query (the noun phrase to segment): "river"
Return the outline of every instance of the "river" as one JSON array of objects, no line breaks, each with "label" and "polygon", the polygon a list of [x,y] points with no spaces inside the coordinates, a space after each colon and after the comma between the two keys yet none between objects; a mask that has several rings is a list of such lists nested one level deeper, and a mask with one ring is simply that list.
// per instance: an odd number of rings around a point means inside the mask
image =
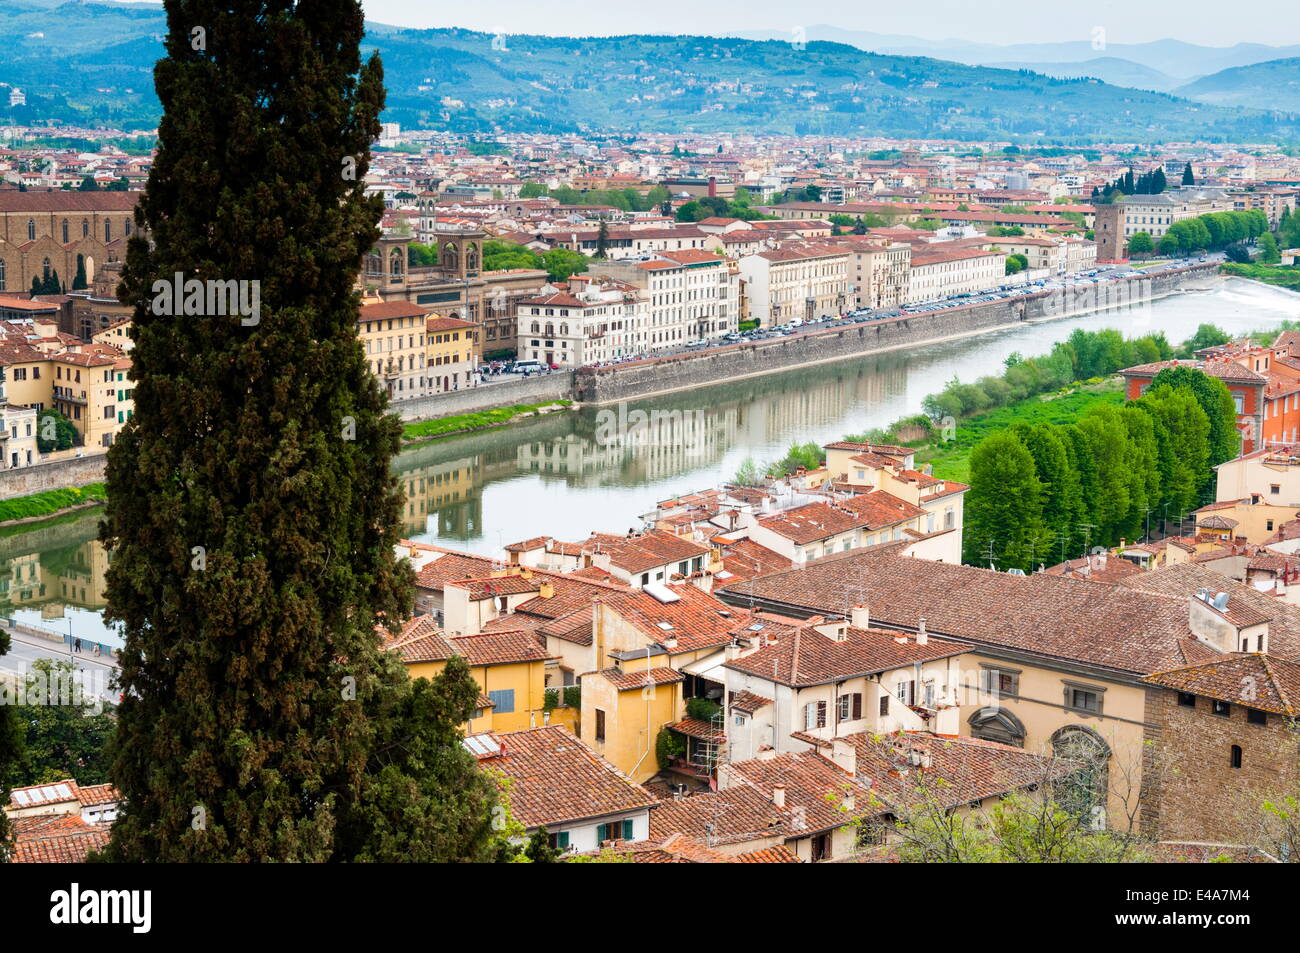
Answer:
[{"label": "river", "polygon": [[[510,542],[546,535],[569,541],[585,539],[592,530],[619,532],[638,526],[656,502],[727,481],[748,457],[760,462],[779,458],[793,442],[829,442],[919,412],[923,398],[956,376],[964,381],[999,372],[1013,351],[1028,357],[1044,354],[1076,329],[1117,328],[1129,337],[1162,331],[1174,345],[1191,336],[1200,323],[1212,323],[1233,334],[1275,328],[1285,319],[1300,320],[1300,294],[1232,278],[1205,290],[1184,292],[1150,302],[1077,317],[1030,323],[972,338],[801,369],[611,407],[544,416],[504,429],[437,441],[407,450],[394,464],[407,495],[403,533],[417,540],[488,555]],[[16,620],[112,645],[120,643],[101,623],[104,553],[95,538],[95,515],[63,525],[0,539],[0,590],[8,594]],[[637,411],[648,419],[637,427]]]}]

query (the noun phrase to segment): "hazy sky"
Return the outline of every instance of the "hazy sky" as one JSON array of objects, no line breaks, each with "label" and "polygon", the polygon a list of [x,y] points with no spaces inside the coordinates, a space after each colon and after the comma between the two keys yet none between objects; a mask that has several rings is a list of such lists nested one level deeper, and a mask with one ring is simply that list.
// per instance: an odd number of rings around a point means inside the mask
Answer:
[{"label": "hazy sky", "polygon": [[1111,43],[1142,42],[1170,37],[1214,47],[1249,41],[1274,45],[1300,42],[1300,18],[1296,12],[1296,0],[1252,0],[1238,17],[1220,0],[1183,0],[1175,4],[1109,0],[1069,3],[1053,0],[1037,4],[1023,0],[929,0],[919,3],[878,0],[652,0],[482,0],[454,3],[425,0],[362,0],[368,19],[411,27],[460,27],[496,33],[539,33],[557,35],[603,35],[625,33],[727,34],[737,30],[782,30],[817,24],[888,34],[904,34],[933,39],[958,38],[977,42],[1005,43],[1089,40],[1095,27],[1103,26]]}]

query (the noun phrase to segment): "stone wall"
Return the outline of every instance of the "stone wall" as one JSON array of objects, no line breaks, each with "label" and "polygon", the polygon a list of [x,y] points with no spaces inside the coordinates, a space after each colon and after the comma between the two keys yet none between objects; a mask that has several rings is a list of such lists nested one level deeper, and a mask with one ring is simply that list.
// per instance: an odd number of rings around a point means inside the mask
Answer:
[{"label": "stone wall", "polygon": [[[1296,738],[1284,717],[1268,712],[1266,725],[1249,724],[1245,706],[1231,704],[1227,717],[1213,714],[1210,699],[1197,696],[1195,708],[1180,706],[1177,691],[1152,687],[1148,691],[1146,720],[1156,726],[1146,785],[1153,802],[1143,820],[1154,820],[1160,840],[1257,844],[1258,807],[1266,798],[1274,799],[1297,788]],[[1231,768],[1231,749],[1234,744],[1242,748],[1242,767]]]},{"label": "stone wall", "polygon": [[78,487],[103,480],[105,471],[106,454],[101,453],[28,467],[0,471],[0,500],[23,496],[54,489]]},{"label": "stone wall", "polygon": [[575,375],[575,398],[584,403],[609,403],[809,365],[928,344],[1015,325],[1022,321],[1045,320],[1146,301],[1212,277],[1218,270],[1216,264],[1203,264],[1155,276],[1139,275],[1130,279],[953,308],[751,342],[603,368],[580,369]]},{"label": "stone wall", "polygon": [[560,371],[457,391],[424,398],[393,402],[392,406],[404,421],[418,421],[523,404],[538,404],[561,399],[571,399],[573,395],[573,371]]}]

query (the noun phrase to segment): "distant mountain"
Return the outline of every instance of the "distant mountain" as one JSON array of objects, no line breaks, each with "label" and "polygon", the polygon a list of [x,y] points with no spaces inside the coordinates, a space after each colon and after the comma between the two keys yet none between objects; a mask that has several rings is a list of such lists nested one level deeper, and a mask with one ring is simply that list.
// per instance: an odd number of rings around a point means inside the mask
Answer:
[{"label": "distant mountain", "polygon": [[1289,111],[1300,111],[1300,57],[1293,57],[1224,70],[1202,78],[1176,89],[1179,95],[1212,105],[1227,106],[1241,106]]},{"label": "distant mountain", "polygon": [[1180,85],[1181,81],[1161,72],[1131,61],[1114,57],[1102,57],[1075,63],[1003,62],[988,64],[992,67],[1010,69],[1027,69],[1058,78],[1070,78],[1091,77],[1112,85],[1152,91],[1168,92]]},{"label": "distant mountain", "polygon": [[[1003,45],[971,42],[955,39],[939,40],[847,30],[824,25],[805,28],[806,39],[846,43],[865,50],[898,55],[924,55],[973,65],[1082,63],[1100,57],[1124,59],[1183,81],[1229,68],[1300,55],[1300,45],[1276,47],[1255,43],[1240,43],[1230,47],[1211,47],[1170,39],[1134,44],[1110,42],[1108,37],[1099,35],[1095,46],[1092,38],[1076,41]],[[735,35],[753,39],[789,39],[790,31],[739,31]]]},{"label": "distant mountain", "polygon": [[[757,42],[731,38],[662,36],[567,38],[517,35],[502,38],[460,29],[414,30],[369,23],[365,47],[382,53],[389,94],[385,119],[405,125],[491,134],[505,130],[545,132],[755,132],[978,139],[1065,144],[1100,141],[1141,142],[1174,139],[1256,140],[1300,137],[1300,119],[1240,109],[1221,109],[1159,93],[1116,87],[1094,79],[1058,79],[1030,72],[976,67],[929,58],[878,54],[835,42]],[[160,7],[77,1],[55,5],[51,0],[5,0],[5,15],[0,18],[0,82],[24,88],[29,106],[0,111],[0,123],[53,116],[73,125],[99,120],[128,121],[146,129],[159,115],[150,77],[165,26]]]}]

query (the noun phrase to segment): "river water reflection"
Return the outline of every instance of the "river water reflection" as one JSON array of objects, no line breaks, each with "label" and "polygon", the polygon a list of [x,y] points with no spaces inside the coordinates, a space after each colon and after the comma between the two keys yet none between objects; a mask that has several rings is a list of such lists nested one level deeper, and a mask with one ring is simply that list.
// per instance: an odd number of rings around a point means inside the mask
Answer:
[{"label": "river water reflection", "polygon": [[[1119,328],[1127,337],[1160,331],[1177,344],[1207,321],[1233,334],[1272,328],[1285,319],[1300,320],[1300,295],[1232,278],[1207,291],[1187,292],[1153,302],[1079,317],[1025,325],[964,340],[769,375],[617,406],[541,417],[507,429],[434,442],[408,450],[394,464],[407,495],[403,533],[419,540],[490,555],[509,542],[542,535],[577,541],[595,530],[620,532],[636,525],[658,500],[709,487],[731,477],[748,456],[760,461],[777,458],[794,442],[828,442],[918,412],[923,398],[955,376],[967,381],[999,371],[1009,354],[1040,355],[1077,329]],[[97,516],[93,513],[66,523],[0,538],[0,591],[6,592],[19,621],[109,644],[121,644],[102,625],[104,552],[94,539]]]}]

